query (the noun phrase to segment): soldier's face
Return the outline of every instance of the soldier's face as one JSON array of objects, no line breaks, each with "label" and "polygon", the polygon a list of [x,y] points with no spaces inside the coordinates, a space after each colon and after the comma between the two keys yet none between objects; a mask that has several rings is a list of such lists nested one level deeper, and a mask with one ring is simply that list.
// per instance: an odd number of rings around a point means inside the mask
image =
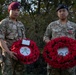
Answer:
[{"label": "soldier's face", "polygon": [[57,12],[57,14],[60,20],[61,18],[62,20],[67,18],[68,14],[68,13],[67,9],[59,9]]},{"label": "soldier's face", "polygon": [[20,10],[18,9],[14,9],[16,10],[10,10],[9,15],[11,18],[15,18],[15,19],[19,16]]}]

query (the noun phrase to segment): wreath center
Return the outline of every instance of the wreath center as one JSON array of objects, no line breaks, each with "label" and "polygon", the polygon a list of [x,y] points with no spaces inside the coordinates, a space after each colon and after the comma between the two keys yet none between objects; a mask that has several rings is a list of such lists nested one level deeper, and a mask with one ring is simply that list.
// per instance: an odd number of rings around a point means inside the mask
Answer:
[{"label": "wreath center", "polygon": [[30,48],[26,47],[21,47],[20,49],[20,53],[25,56],[28,56],[31,52]]},{"label": "wreath center", "polygon": [[69,51],[67,47],[63,47],[65,48],[59,48],[57,51],[58,55],[65,56],[69,53]]}]

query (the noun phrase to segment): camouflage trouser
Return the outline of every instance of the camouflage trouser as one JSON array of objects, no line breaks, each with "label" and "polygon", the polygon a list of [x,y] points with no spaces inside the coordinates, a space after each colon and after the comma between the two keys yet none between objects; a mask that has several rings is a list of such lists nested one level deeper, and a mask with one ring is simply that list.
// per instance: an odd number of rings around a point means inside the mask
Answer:
[{"label": "camouflage trouser", "polygon": [[26,66],[23,64],[22,64],[19,62],[15,60],[11,59],[9,55],[5,53],[5,56],[2,64],[1,65],[2,71],[2,75],[24,75],[25,73]]},{"label": "camouflage trouser", "polygon": [[72,68],[63,70],[59,69],[57,69],[50,67],[47,63],[47,75],[76,75],[76,71],[75,73],[76,69],[76,66]]},{"label": "camouflage trouser", "polygon": [[[13,75],[25,75],[26,71],[26,65],[23,64],[18,61],[15,61],[14,68],[14,70]],[[13,61],[13,63],[14,63],[14,62]]]}]

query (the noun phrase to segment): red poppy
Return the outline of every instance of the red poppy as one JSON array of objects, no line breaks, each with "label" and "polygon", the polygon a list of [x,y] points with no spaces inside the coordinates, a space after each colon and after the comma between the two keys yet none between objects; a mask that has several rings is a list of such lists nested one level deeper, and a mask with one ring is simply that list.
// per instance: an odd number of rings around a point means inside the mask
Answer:
[{"label": "red poppy", "polygon": [[76,41],[74,39],[66,37],[61,37],[53,39],[50,41],[50,42],[45,45],[43,52],[43,56],[46,62],[50,65],[55,68],[66,69],[66,68],[70,68],[76,65]]},{"label": "red poppy", "polygon": [[35,42],[31,40],[25,39],[23,40],[30,41],[30,44],[29,45],[23,44],[22,45],[22,40],[24,39],[20,40],[19,40],[13,43],[13,45],[11,47],[11,51],[16,52],[17,53],[16,57],[17,55],[18,60],[25,64],[30,64],[34,62],[38,59],[40,53],[38,48]]}]

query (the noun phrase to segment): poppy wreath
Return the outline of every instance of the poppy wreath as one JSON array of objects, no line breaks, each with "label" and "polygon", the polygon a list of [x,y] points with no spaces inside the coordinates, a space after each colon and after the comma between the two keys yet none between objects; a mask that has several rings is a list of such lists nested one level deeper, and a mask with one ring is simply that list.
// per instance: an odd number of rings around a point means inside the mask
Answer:
[{"label": "poppy wreath", "polygon": [[[53,39],[45,45],[43,52],[43,56],[45,61],[51,66],[55,68],[64,69],[71,68],[75,66],[76,64],[76,41],[74,39],[67,37],[61,37]],[[66,52],[64,52],[65,50],[64,51],[62,50],[63,51],[59,54],[58,50],[60,49],[65,49],[65,48],[69,50]]]},{"label": "poppy wreath", "polygon": [[[18,54],[16,55],[19,61],[23,63],[24,64],[29,64],[33,63],[38,59],[40,52],[38,48],[38,47],[34,41],[30,40],[29,41],[31,42],[29,43],[31,44],[27,45],[22,44],[22,40],[17,40],[19,41],[14,42],[11,47],[11,51],[15,52],[16,53]],[[20,50],[21,48],[25,48],[28,49],[28,52],[25,53],[28,53],[30,49],[30,53],[26,55],[21,54]],[[28,39],[24,39],[27,40],[28,40]]]}]

